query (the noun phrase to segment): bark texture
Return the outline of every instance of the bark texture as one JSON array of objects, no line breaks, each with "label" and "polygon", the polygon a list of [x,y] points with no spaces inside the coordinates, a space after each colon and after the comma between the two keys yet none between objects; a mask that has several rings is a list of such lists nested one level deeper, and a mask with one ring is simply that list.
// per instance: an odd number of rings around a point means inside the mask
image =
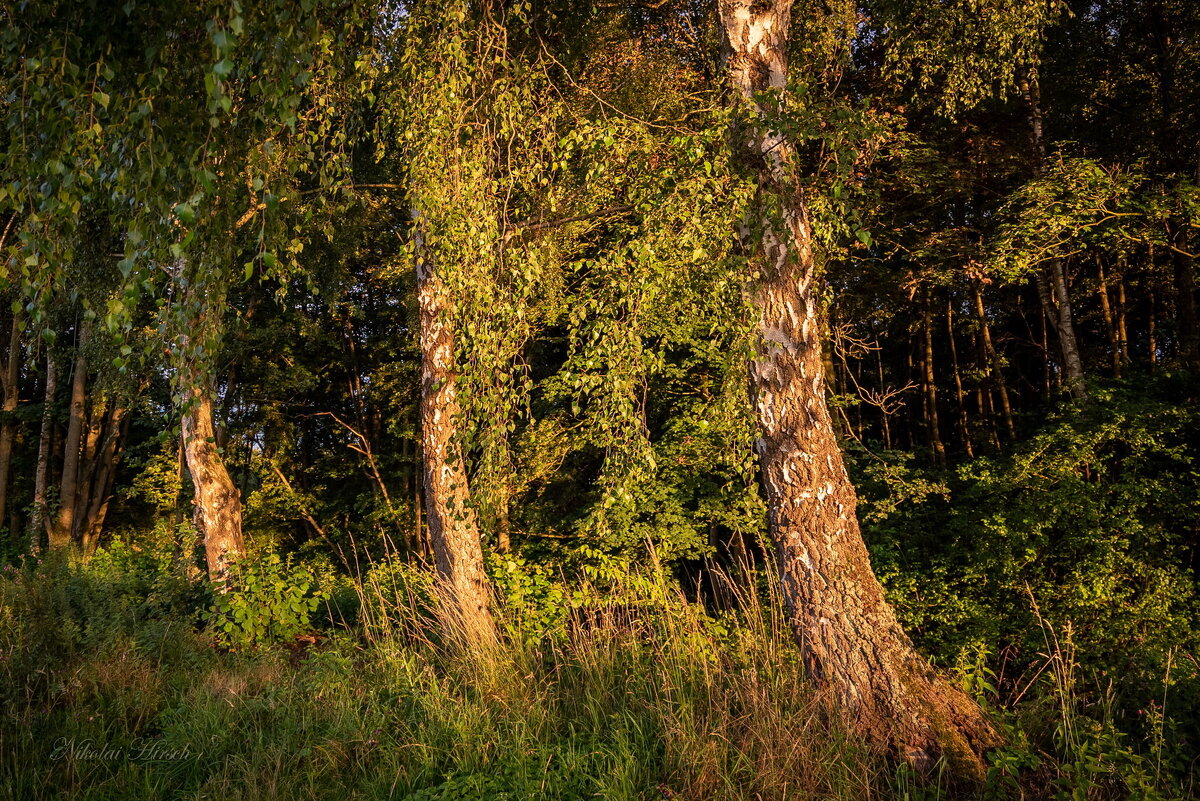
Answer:
[{"label": "bark texture", "polygon": [[[734,132],[746,158],[758,169],[761,197],[756,219],[745,233],[746,244],[758,248],[760,276],[751,287],[760,315],[758,352],[751,364],[750,377],[760,437],[757,441],[768,507],[768,526],[780,565],[783,598],[812,682],[832,693],[857,729],[869,740],[892,747],[907,761],[928,768],[938,756],[945,757],[955,773],[971,782],[982,778],[981,751],[997,742],[994,732],[976,702],[938,677],[903,632],[872,571],[856,518],[856,494],[846,472],[825,399],[817,285],[811,228],[804,200],[788,171],[788,142],[752,123]],[[725,59],[733,86],[754,112],[754,92],[784,86],[791,0],[721,0],[720,10],[725,40]]]},{"label": "bark texture", "polygon": [[456,422],[462,413],[457,395],[452,300],[425,247],[421,221],[416,221],[415,231],[419,336],[422,364],[420,416],[424,479],[424,500],[428,533],[438,574],[455,624],[472,640],[491,639],[494,635],[479,529],[456,435]]},{"label": "bark texture", "polygon": [[183,417],[182,430],[185,457],[195,494],[194,522],[204,544],[209,579],[219,585],[226,580],[232,565],[244,550],[240,496],[216,447],[211,395],[200,388],[194,388],[192,402]]}]

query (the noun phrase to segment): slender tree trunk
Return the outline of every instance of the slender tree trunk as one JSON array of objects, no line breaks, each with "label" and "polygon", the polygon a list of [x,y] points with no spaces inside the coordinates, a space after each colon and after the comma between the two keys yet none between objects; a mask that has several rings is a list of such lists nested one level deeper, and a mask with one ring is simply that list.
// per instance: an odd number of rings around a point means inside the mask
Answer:
[{"label": "slender tree trunk", "polygon": [[1050,280],[1055,299],[1054,307],[1057,315],[1055,328],[1058,333],[1060,345],[1064,360],[1064,371],[1067,388],[1073,398],[1086,401],[1088,397],[1084,371],[1073,321],[1072,310],[1063,262],[1056,258],[1049,265]]},{"label": "slender tree trunk", "polygon": [[[1087,401],[1087,387],[1076,334],[1074,329],[1072,308],[1062,259],[1050,259],[1044,275],[1039,271],[1035,276],[1044,312],[1050,319],[1057,335],[1063,359],[1063,368],[1067,387],[1072,396],[1079,400]],[[1039,81],[1037,69],[1029,66],[1022,81],[1021,87],[1028,109],[1033,167],[1035,176],[1043,175],[1045,159],[1045,145]]]},{"label": "slender tree trunk", "polygon": [[984,356],[988,365],[992,384],[999,397],[1003,419],[1010,441],[1016,439],[1014,420],[1008,391],[999,355],[994,346],[980,288],[976,283],[973,287],[973,297],[976,315],[980,328],[981,342]]},{"label": "slender tree trunk", "polygon": [[1130,360],[1127,324],[1127,312],[1128,308],[1124,276],[1123,272],[1119,272],[1116,277],[1117,300],[1115,313],[1117,341],[1122,369]]},{"label": "slender tree trunk", "polygon": [[[11,328],[7,360],[3,374],[3,401],[2,410],[5,418],[0,426],[0,522],[7,518],[7,499],[10,480],[13,448],[16,436],[17,424],[14,415],[19,405],[19,389],[21,346],[20,338],[22,327],[20,315],[14,314]],[[10,536],[16,537],[18,532],[10,530]]]},{"label": "slender tree trunk", "polygon": [[34,484],[33,506],[28,528],[31,550],[35,552],[39,550],[43,535],[48,533],[48,516],[47,491],[53,422],[53,407],[56,395],[57,368],[52,354],[48,347],[46,358],[46,372],[43,393],[43,407]]},{"label": "slender tree trunk", "polygon": [[986,347],[982,333],[983,325],[974,332],[974,341],[976,352],[976,361],[980,371],[980,379],[975,388],[977,406],[980,418],[987,421],[993,447],[998,449],[1000,445],[999,429],[997,424],[991,374]]},{"label": "slender tree trunk", "polygon": [[1097,292],[1101,307],[1106,333],[1109,339],[1113,374],[1115,378],[1120,378],[1122,360],[1117,328],[1112,309],[1102,257],[1098,253],[1096,257],[1097,273]]},{"label": "slender tree trunk", "polygon": [[125,410],[118,404],[113,404],[104,417],[103,434],[93,460],[93,467],[89,472],[88,505],[79,511],[77,523],[84,556],[90,556],[98,545],[112,492],[122,445],[128,426]]},{"label": "slender tree trunk", "polygon": [[[892,448],[892,437],[890,425],[890,416],[886,401],[879,403],[882,430],[884,442],[884,447],[889,450]],[[881,399],[886,390],[886,386],[882,355],[882,348],[876,348],[878,376]]]},{"label": "slender tree trunk", "polygon": [[947,305],[947,330],[949,346],[951,356],[960,434],[964,449],[968,458],[974,458],[974,451],[970,431],[968,417],[955,336],[953,301],[948,298]]},{"label": "slender tree trunk", "polygon": [[[1178,352],[1185,362],[1194,364],[1200,361],[1200,328],[1198,328],[1195,295],[1195,286],[1191,258],[1173,249],[1172,257],[1176,298],[1178,345]],[[1184,233],[1180,230],[1170,233],[1180,247],[1187,244]]]},{"label": "slender tree trunk", "polygon": [[78,498],[80,457],[82,448],[85,418],[87,365],[84,353],[87,335],[86,328],[81,331],[78,343],[71,388],[71,393],[67,431],[63,447],[63,461],[60,485],[60,504],[58,514],[50,536],[50,548],[68,547],[73,541],[74,521]]},{"label": "slender tree trunk", "polygon": [[73,518],[72,541],[83,545],[83,534],[88,526],[86,521],[87,511],[91,505],[93,486],[96,474],[100,467],[97,457],[101,445],[106,417],[103,403],[93,399],[85,426],[86,431],[79,466],[75,507]]},{"label": "slender tree trunk", "polygon": [[[754,248],[761,277],[751,281],[751,295],[758,309],[758,351],[750,366],[750,380],[760,436],[757,441],[768,509],[768,526],[779,562],[786,609],[812,681],[834,693],[860,732],[872,742],[891,745],[906,760],[927,768],[939,754],[946,757],[953,771],[979,781],[984,773],[979,752],[997,739],[977,703],[936,675],[903,632],[873,573],[856,518],[856,495],[844,466],[825,399],[818,287],[810,224],[805,204],[788,172],[788,143],[780,136],[754,126],[734,132],[745,158],[758,169],[760,202],[742,237],[746,248]],[[782,88],[787,82],[786,52],[791,0],[722,0],[720,7],[726,62],[733,87],[752,112],[759,112],[753,93]],[[778,197],[782,220],[769,212],[768,194]]]},{"label": "slender tree trunk", "polygon": [[[916,441],[915,432],[918,426],[916,418],[917,413],[914,409],[912,404],[905,404],[906,413],[905,417],[907,440],[907,450],[916,451]],[[914,364],[914,353],[915,345],[910,331],[908,345],[906,352],[906,382],[912,384],[915,371]]]},{"label": "slender tree trunk", "polygon": [[[402,438],[400,445],[400,457],[402,466],[401,475],[401,488],[411,499],[413,488],[413,483],[416,472],[413,463],[413,442],[407,438]],[[415,525],[408,533],[406,540],[406,547],[410,555],[419,554],[420,550],[420,532]],[[398,517],[396,522],[401,523]]]},{"label": "slender tree trunk", "polygon": [[234,562],[244,551],[240,496],[217,449],[213,420],[213,407],[211,393],[196,385],[192,390],[193,400],[185,410],[182,421],[182,434],[185,458],[194,488],[194,518],[196,529],[204,544],[209,579],[219,586],[223,585]]},{"label": "slender tree trunk", "polygon": [[1156,366],[1158,361],[1157,320],[1156,299],[1154,291],[1151,287],[1148,291],[1148,337],[1147,341],[1148,357],[1151,365]]},{"label": "slender tree trunk", "polygon": [[938,465],[945,465],[945,448],[940,432],[937,392],[934,369],[934,358],[932,334],[932,316],[930,306],[931,300],[927,292],[922,313],[922,378],[924,386],[926,418],[926,426],[929,444],[934,463]]},{"label": "slender tree trunk", "polygon": [[422,360],[421,397],[420,406],[426,519],[437,571],[455,624],[471,640],[494,638],[494,626],[490,611],[488,582],[485,574],[480,536],[456,430],[461,411],[457,395],[452,298],[424,246],[423,220],[414,219],[420,347]]},{"label": "slender tree trunk", "polygon": [[504,484],[498,491],[497,506],[497,552],[506,554],[511,551],[511,519],[510,514],[511,498],[510,489],[511,475],[505,475]]}]

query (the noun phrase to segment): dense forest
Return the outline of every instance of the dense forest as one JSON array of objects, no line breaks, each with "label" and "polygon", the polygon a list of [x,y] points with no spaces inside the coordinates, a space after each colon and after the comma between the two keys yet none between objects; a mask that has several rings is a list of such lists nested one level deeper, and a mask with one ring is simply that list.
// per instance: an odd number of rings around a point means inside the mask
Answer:
[{"label": "dense forest", "polygon": [[0,0],[0,798],[797,799],[1184,799],[1200,794],[1200,339],[1195,271],[1200,250],[1200,3],[1172,0]]}]

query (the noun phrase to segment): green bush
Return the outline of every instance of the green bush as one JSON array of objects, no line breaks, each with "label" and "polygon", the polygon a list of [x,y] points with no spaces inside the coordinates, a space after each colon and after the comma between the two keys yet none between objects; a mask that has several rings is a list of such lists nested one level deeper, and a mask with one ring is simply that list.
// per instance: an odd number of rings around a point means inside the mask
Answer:
[{"label": "green bush", "polygon": [[283,642],[312,629],[312,617],[324,596],[317,586],[317,577],[311,566],[281,558],[277,553],[266,553],[256,558],[248,557],[236,563],[226,586],[213,588],[212,605],[206,616],[209,627],[223,644],[233,647],[257,646]]}]

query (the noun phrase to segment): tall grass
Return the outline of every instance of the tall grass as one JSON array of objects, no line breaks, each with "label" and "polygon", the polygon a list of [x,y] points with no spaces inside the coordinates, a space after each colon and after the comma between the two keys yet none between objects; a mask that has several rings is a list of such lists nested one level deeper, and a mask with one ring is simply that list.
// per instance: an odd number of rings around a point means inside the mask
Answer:
[{"label": "tall grass", "polygon": [[[6,573],[0,590],[0,798],[163,799],[407,798],[412,799],[867,799],[944,797],[936,784],[923,783],[855,739],[807,683],[775,598],[727,581],[737,612],[715,617],[681,595],[674,581],[656,572],[575,585],[565,601],[504,598],[498,605],[499,638],[482,650],[446,626],[426,574],[400,565],[382,565],[351,586],[354,602],[330,611],[331,624],[318,635],[271,647],[223,650],[198,626],[204,601],[174,567],[134,560],[119,570],[101,560],[89,565],[49,563]],[[1046,787],[1005,775],[989,790],[996,797],[1053,797],[1065,772],[1042,772]],[[1119,797],[1125,785],[1107,775],[1091,781],[1081,798]],[[1076,720],[1076,750],[1090,755]]]}]

